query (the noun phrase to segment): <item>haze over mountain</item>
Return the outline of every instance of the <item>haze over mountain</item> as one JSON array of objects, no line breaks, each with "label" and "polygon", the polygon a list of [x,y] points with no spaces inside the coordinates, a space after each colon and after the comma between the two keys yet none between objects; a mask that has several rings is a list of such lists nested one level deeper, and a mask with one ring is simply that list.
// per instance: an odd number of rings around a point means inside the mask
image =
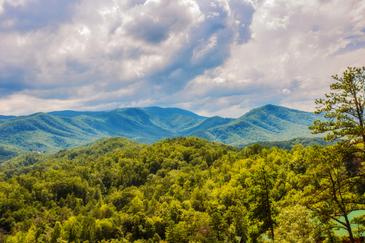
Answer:
[{"label": "haze over mountain", "polygon": [[301,137],[313,137],[307,127],[318,117],[311,113],[273,105],[267,105],[253,110],[236,119],[217,117],[204,117],[183,109],[154,107],[140,108],[126,108],[109,111],[86,112],[74,111],[58,111],[47,113],[38,113],[26,116],[12,117],[2,116],[0,120],[0,131],[1,147],[3,156],[17,150],[36,151],[53,151],[88,143],[104,137],[126,137],[144,143],[150,143],[160,139],[181,136],[194,136],[238,146],[261,141],[281,141]]}]

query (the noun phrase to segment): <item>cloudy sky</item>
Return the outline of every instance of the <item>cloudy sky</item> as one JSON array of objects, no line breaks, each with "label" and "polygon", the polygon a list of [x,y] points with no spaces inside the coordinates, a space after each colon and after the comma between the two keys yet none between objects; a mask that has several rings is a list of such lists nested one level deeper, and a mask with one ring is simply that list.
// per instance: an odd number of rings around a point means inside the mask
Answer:
[{"label": "cloudy sky", "polygon": [[320,96],[327,90],[332,74],[341,73],[346,66],[365,66],[365,1],[361,0],[60,0],[0,0],[0,114],[26,114],[41,111],[72,109],[77,110],[107,110],[119,107],[146,106],[181,107],[206,115],[239,116],[251,108],[270,103],[306,110],[313,110],[313,99]]}]

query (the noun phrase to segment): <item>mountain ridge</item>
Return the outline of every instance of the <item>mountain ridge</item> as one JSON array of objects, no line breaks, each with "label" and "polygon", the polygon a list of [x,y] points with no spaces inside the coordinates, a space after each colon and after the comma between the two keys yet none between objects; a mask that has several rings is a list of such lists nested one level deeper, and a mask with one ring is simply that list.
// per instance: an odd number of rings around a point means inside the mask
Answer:
[{"label": "mountain ridge", "polygon": [[256,142],[289,140],[298,137],[314,137],[307,128],[319,116],[312,113],[270,104],[253,109],[238,118],[226,118],[218,116],[208,117],[199,115],[193,112],[179,108],[141,107],[122,108],[108,111],[74,111],[70,110],[36,113],[26,116],[2,116],[0,124],[0,144],[4,147],[15,147],[21,150],[30,151],[55,151],[88,143],[104,137],[125,137],[143,143],[151,143],[166,138],[185,136],[194,136],[231,145],[240,146]]}]

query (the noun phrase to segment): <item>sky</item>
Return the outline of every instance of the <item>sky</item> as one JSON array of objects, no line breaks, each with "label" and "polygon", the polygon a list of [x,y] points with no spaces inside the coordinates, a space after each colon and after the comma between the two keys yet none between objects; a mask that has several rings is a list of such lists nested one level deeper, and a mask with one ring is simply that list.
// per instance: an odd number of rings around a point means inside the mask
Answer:
[{"label": "sky", "polygon": [[57,110],[109,110],[122,107],[143,107],[147,106],[180,107],[207,116],[218,115],[228,117],[238,117],[253,108],[270,103],[310,111],[314,109],[314,99],[323,96],[332,80],[330,75],[342,73],[347,66],[365,66],[365,0],[160,0],[0,0],[0,115],[20,115]]}]

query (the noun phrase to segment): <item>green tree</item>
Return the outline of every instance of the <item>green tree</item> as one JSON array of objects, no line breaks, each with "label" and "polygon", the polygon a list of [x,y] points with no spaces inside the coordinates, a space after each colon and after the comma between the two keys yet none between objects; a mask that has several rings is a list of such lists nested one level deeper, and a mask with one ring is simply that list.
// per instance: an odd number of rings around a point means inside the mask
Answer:
[{"label": "green tree", "polygon": [[302,199],[305,205],[319,216],[322,222],[328,224],[335,222],[347,231],[349,236],[350,242],[355,242],[355,238],[350,220],[348,216],[352,211],[363,209],[365,204],[364,197],[356,191],[356,187],[361,179],[361,175],[350,175],[346,167],[344,155],[342,151],[343,147],[339,146],[319,149],[311,155],[310,161],[310,165],[302,179],[304,180],[302,182],[305,186],[303,192]]},{"label": "green tree", "polygon": [[64,231],[68,240],[68,242],[71,242],[76,241],[81,238],[80,237],[81,229],[81,225],[77,217],[73,216],[72,216],[65,222],[64,227]]},{"label": "green tree", "polygon": [[279,214],[277,217],[277,226],[275,229],[276,241],[286,243],[294,242],[301,243],[306,243],[319,242],[320,238],[320,224],[312,214],[314,214],[310,210],[300,205],[294,205],[281,209]]},{"label": "green tree", "polygon": [[62,227],[60,222],[56,222],[55,226],[51,235],[51,241],[49,242],[53,243],[57,243],[59,238],[61,238],[62,234]]},{"label": "green tree", "polygon": [[341,76],[336,75],[332,76],[335,82],[330,85],[330,92],[325,94],[325,98],[317,99],[315,102],[317,105],[316,113],[323,114],[326,119],[320,120],[316,120],[310,128],[315,134],[325,133],[325,138],[330,141],[340,139],[351,144],[365,144],[365,123],[364,119],[365,101],[365,67],[360,68],[352,67],[348,67]]},{"label": "green tree", "polygon": [[81,232],[80,238],[84,241],[94,242],[95,240],[96,230],[96,226],[95,219],[92,217],[84,217],[82,221]]},{"label": "green tree", "polygon": [[275,236],[274,227],[275,223],[274,216],[275,214],[273,206],[274,197],[273,193],[274,181],[274,174],[272,168],[269,168],[265,161],[261,159],[251,168],[250,173],[250,177],[246,181],[247,185],[249,185],[248,192],[248,201],[252,220],[256,222],[258,226],[258,231],[253,238],[257,237],[269,230],[270,238],[274,241]]}]

